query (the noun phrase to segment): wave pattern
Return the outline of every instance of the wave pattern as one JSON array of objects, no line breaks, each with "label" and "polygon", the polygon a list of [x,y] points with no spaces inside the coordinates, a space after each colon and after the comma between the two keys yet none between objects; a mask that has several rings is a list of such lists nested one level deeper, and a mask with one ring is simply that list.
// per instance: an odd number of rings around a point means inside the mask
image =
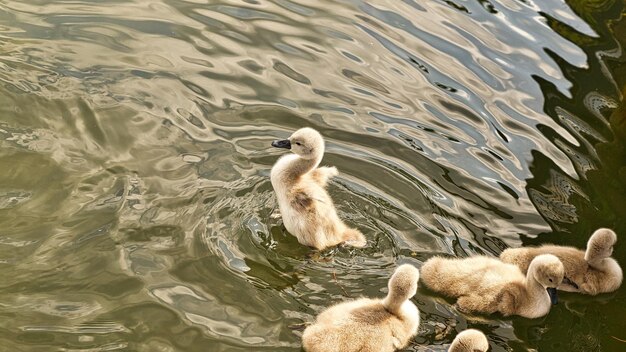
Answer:
[{"label": "wave pattern", "polygon": [[[554,229],[566,232],[581,219],[579,209],[594,199],[587,175],[604,164],[594,147],[613,139],[607,116],[621,97],[605,60],[623,60],[607,25],[590,20],[589,13],[611,16],[624,10],[613,1],[599,1],[581,13],[577,7],[556,1],[325,1],[196,1],[192,0],[122,1],[0,0],[0,164],[6,172],[0,176],[0,287],[1,317],[12,322],[0,327],[0,343],[11,350],[264,351],[295,351],[300,349],[299,326],[329,304],[360,295],[380,296],[396,263],[419,264],[434,254],[498,254],[504,247],[516,246]],[[268,144],[302,126],[318,128],[328,141],[324,163],[340,166],[341,176],[329,186],[342,217],[365,233],[369,244],[364,250],[337,249],[315,254],[300,246],[273,215],[277,207],[269,180],[269,169],[280,154]],[[410,350],[444,349],[458,331],[473,323],[422,291],[415,298],[422,312],[423,327]],[[527,331],[544,329],[547,323],[529,324],[496,319],[478,322],[493,343],[494,351],[523,350],[541,345]],[[590,341],[582,331],[577,346]]]}]

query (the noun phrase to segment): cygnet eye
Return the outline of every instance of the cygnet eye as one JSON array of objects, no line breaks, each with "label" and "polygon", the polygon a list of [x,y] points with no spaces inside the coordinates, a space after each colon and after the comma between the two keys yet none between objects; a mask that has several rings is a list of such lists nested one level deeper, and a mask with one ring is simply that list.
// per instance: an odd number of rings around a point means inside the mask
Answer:
[{"label": "cygnet eye", "polygon": [[552,283],[553,281],[550,277],[549,281]]},{"label": "cygnet eye", "polygon": [[299,142],[295,142],[295,144],[300,146],[302,144]]}]

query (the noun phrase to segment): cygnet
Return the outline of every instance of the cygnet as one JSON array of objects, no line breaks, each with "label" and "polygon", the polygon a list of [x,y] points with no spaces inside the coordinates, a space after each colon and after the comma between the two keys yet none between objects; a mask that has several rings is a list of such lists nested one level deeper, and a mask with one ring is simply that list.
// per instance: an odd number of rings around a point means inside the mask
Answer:
[{"label": "cygnet", "polygon": [[411,265],[405,264],[398,267],[390,279],[388,285],[388,295],[383,299],[360,298],[356,300],[338,304],[327,309],[318,316],[315,323],[306,328],[302,336],[304,351],[311,352],[392,352],[406,346],[411,338],[417,334],[420,319],[418,309],[409,299],[415,295],[419,278],[419,270]]},{"label": "cygnet", "polygon": [[573,247],[552,245],[543,245],[539,247],[511,248],[504,251],[500,254],[501,261],[517,265],[525,274],[532,259],[541,254],[552,254],[558,257],[564,265],[565,271],[565,278],[562,284],[558,286],[558,290],[594,295],[601,293],[616,291],[621,285],[623,278],[622,270],[616,260],[610,257],[617,239],[615,232],[609,229],[601,228],[594,232],[588,241],[586,251],[581,250]]},{"label": "cygnet", "polygon": [[449,347],[448,352],[487,352],[489,348],[489,344],[487,339],[485,335],[481,331],[474,329],[467,329],[458,334]]},{"label": "cygnet", "polygon": [[281,157],[271,169],[271,182],[277,197],[280,211],[286,229],[297,238],[301,244],[320,250],[340,244],[345,244],[357,247],[363,247],[366,243],[364,235],[359,231],[346,225],[338,216],[332,200],[326,190],[327,181],[338,174],[336,167],[318,167],[324,154],[325,147],[323,139],[319,132],[311,128],[303,128],[296,131],[288,139],[271,142],[273,147],[290,149],[292,153]]},{"label": "cygnet", "polygon": [[498,312],[505,316],[518,315],[529,318],[535,318],[543,316],[549,312],[551,303],[556,304],[557,300],[556,289],[563,279],[564,273],[563,265],[558,258],[552,255],[542,255],[535,258],[530,264],[527,275],[524,275],[518,267],[487,256],[476,256],[462,259],[456,258],[447,259],[440,257],[434,257],[426,261],[421,268],[421,277],[426,286],[432,290],[457,299],[457,305],[460,311],[468,313],[477,313],[490,314]]}]

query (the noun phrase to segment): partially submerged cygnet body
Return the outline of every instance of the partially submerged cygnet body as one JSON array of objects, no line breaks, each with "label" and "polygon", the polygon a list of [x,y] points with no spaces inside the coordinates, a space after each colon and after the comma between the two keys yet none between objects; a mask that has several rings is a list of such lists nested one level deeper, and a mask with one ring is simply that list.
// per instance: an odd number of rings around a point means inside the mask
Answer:
[{"label": "partially submerged cygnet body", "polygon": [[415,295],[419,278],[419,270],[412,265],[404,264],[397,268],[388,283],[389,292],[384,299],[377,299],[363,298],[339,304],[331,307],[324,311],[317,317],[316,322],[305,329],[302,338],[305,351],[310,352],[391,352],[406,346],[411,338],[417,334],[420,319],[418,309],[409,299]]},{"label": "partially submerged cygnet body", "polygon": [[545,245],[538,247],[514,248],[507,249],[500,254],[500,258],[505,262],[517,265],[522,271],[526,272],[532,259],[539,255],[548,253],[557,256],[563,264],[565,269],[565,278],[562,284],[558,286],[560,290],[594,295],[614,291],[620,287],[623,277],[622,270],[617,261],[610,257],[613,251],[613,247],[617,240],[615,232],[609,229],[602,228],[595,231],[588,241],[586,252],[573,247],[550,245]]},{"label": "partially submerged cygnet body", "polygon": [[489,344],[487,338],[481,331],[473,329],[467,329],[458,334],[450,346],[447,352],[487,352],[489,348]]},{"label": "partially submerged cygnet body", "polygon": [[463,259],[434,257],[426,261],[421,268],[421,277],[426,286],[432,290],[457,299],[457,305],[460,311],[473,314],[477,313],[490,314],[498,312],[505,316],[518,315],[528,318],[534,318],[544,316],[549,312],[551,303],[557,304],[556,287],[563,281],[564,271],[563,266],[556,256],[547,254],[536,257],[530,264],[527,275],[523,274],[517,266],[486,256],[476,256]]},{"label": "partially submerged cygnet body", "polygon": [[293,133],[288,139],[275,141],[271,145],[275,147],[289,149],[294,153],[281,157],[271,169],[271,182],[277,196],[279,206],[285,227],[292,234],[297,237],[300,243],[320,250],[343,243],[357,247],[363,247],[366,243],[365,238],[361,232],[346,225],[338,216],[332,200],[325,189],[328,179],[338,174],[336,167],[318,167],[324,154],[324,142],[320,133],[311,128],[302,128]]}]

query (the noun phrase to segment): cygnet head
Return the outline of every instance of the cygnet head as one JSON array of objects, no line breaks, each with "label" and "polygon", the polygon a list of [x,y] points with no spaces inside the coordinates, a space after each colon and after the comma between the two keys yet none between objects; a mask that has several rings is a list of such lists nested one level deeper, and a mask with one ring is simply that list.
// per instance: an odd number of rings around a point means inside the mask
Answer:
[{"label": "cygnet head", "polygon": [[293,133],[287,140],[277,140],[272,142],[272,146],[282,148],[290,149],[294,153],[305,159],[314,159],[320,157],[324,152],[324,141],[320,133],[314,129],[308,127],[302,128]]},{"label": "cygnet head", "polygon": [[613,252],[613,247],[617,241],[617,237],[614,231],[610,229],[604,228],[600,228],[593,233],[589,240],[587,244],[587,249],[585,253],[585,260],[589,262],[590,261],[600,260],[611,256]]},{"label": "cygnet head", "polygon": [[384,304],[388,309],[393,310],[400,306],[403,303],[415,295],[417,291],[417,286],[419,279],[419,270],[411,264],[403,264],[397,268],[391,277],[388,283],[388,287],[389,291],[387,296],[384,300]]},{"label": "cygnet head", "polygon": [[488,351],[489,347],[488,341],[486,337],[481,331],[473,329],[468,329],[458,334],[450,346],[448,352],[484,352]]},{"label": "cygnet head", "polygon": [[555,256],[551,254],[544,254],[536,257],[530,263],[528,271],[528,275],[531,276],[545,288],[546,288],[553,304],[558,304],[556,287],[560,285],[564,278],[564,267],[561,261]]}]

